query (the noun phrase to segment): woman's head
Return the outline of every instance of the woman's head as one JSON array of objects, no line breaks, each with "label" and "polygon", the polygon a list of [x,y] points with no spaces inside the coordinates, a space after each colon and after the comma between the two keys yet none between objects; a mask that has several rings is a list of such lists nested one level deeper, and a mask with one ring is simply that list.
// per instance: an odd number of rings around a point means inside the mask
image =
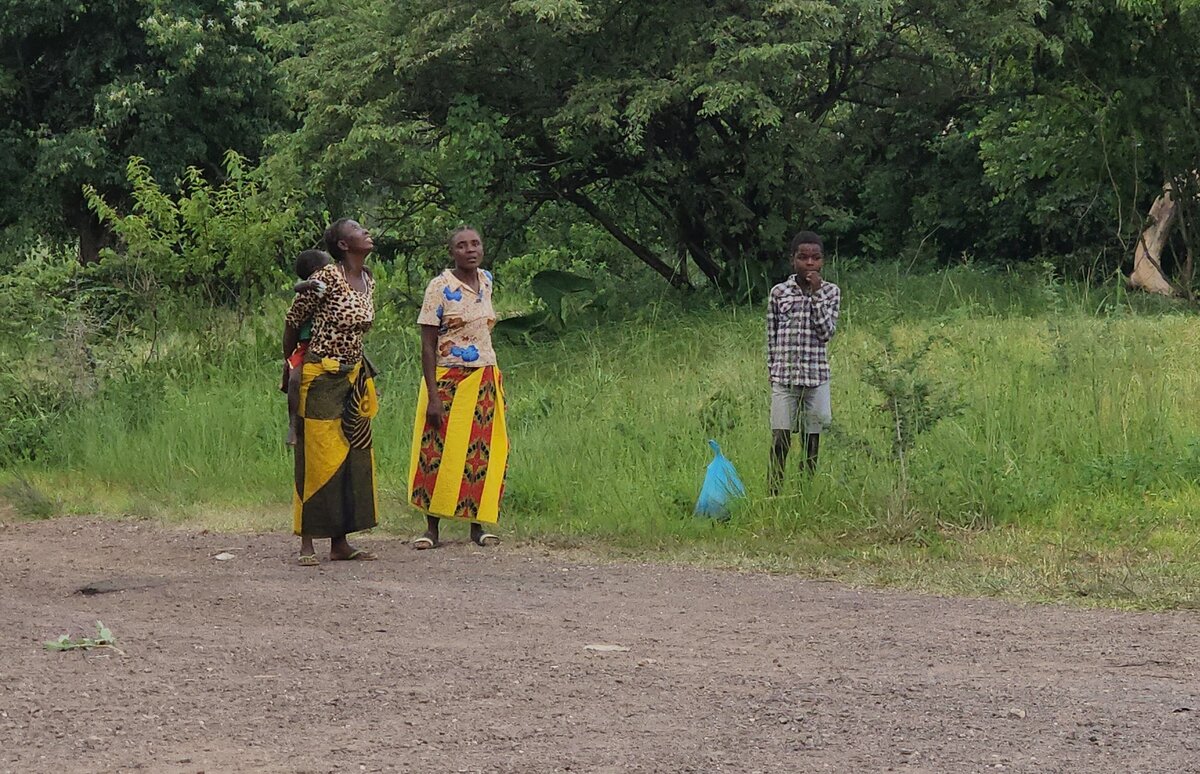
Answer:
[{"label": "woman's head", "polygon": [[313,249],[309,249],[299,253],[296,260],[295,267],[295,271],[298,277],[302,280],[306,280],[319,269],[332,262],[331,256],[324,251]]},{"label": "woman's head", "polygon": [[452,230],[447,241],[449,253],[457,269],[478,269],[484,257],[484,249],[481,237],[477,229],[464,225]]},{"label": "woman's head", "polygon": [[338,262],[344,261],[348,255],[364,257],[373,250],[374,244],[369,232],[356,221],[349,218],[342,218],[331,223],[324,233],[323,240],[328,251]]}]

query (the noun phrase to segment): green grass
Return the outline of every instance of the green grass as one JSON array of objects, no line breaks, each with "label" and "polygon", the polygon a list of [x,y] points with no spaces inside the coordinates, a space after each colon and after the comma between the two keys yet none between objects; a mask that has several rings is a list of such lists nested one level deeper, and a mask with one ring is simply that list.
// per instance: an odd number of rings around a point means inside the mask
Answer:
[{"label": "green grass", "polygon": [[[560,340],[531,346],[500,344],[513,446],[502,527],[519,540],[610,555],[788,572],[933,591],[1148,608],[1193,606],[1200,573],[1200,344],[1194,315],[1181,306],[1107,289],[967,267],[910,277],[897,266],[841,272],[845,309],[832,354],[835,429],[823,440],[820,474],[809,480],[791,469],[785,496],[766,498],[767,405],[761,309],[681,309],[677,302],[648,302],[625,322],[579,327]],[[284,404],[277,387],[276,314],[237,328],[230,345],[213,350],[211,334],[177,332],[158,341],[159,357],[149,366],[114,370],[104,390],[67,422],[57,423],[39,460],[7,470],[8,489],[35,503],[35,486],[67,512],[130,515],[217,529],[289,529],[290,457],[283,446]],[[422,521],[404,505],[410,434],[418,375],[416,336],[407,311],[386,310],[369,339],[369,349],[382,368],[383,408],[374,428],[385,532],[416,534]],[[926,410],[935,423],[913,437],[900,467],[884,395],[865,380],[866,371],[918,349],[933,338],[915,371],[897,376],[933,389]],[[690,516],[709,457],[706,439],[717,438],[748,486],[750,497],[729,523],[714,523]]]}]

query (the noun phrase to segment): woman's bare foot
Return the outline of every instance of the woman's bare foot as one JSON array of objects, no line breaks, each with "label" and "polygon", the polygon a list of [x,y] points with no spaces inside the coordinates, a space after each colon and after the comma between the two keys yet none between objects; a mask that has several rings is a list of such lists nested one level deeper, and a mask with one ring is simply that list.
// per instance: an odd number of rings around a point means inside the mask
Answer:
[{"label": "woman's bare foot", "polygon": [[320,563],[315,554],[315,548],[311,538],[306,537],[302,537],[302,543],[298,563],[303,566],[315,566]]},{"label": "woman's bare foot", "polygon": [[336,537],[331,540],[330,559],[334,561],[371,561],[377,559],[377,556],[373,553],[364,549],[356,548],[348,543],[344,535],[340,537]]},{"label": "woman's bare foot", "polygon": [[484,530],[482,525],[476,522],[472,522],[470,530],[470,539],[477,545],[487,547],[498,545],[500,541],[499,537]]},{"label": "woman's bare foot", "polygon": [[436,548],[439,546],[438,538],[437,534],[428,531],[420,537],[415,539],[412,543],[412,547],[417,550],[426,550]]}]

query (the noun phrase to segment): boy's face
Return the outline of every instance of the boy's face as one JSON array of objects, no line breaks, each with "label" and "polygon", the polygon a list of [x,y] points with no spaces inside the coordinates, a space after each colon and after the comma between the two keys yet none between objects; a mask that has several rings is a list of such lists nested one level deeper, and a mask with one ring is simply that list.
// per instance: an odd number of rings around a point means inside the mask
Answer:
[{"label": "boy's face", "polygon": [[824,262],[823,251],[820,245],[807,243],[800,245],[792,257],[792,270],[804,280],[811,272],[821,272]]}]

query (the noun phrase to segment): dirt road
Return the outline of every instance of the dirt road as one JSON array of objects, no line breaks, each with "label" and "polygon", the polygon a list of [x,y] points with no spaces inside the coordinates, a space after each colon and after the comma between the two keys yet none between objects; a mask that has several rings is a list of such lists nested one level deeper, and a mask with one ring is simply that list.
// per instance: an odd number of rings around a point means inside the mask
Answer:
[{"label": "dirt road", "polygon": [[[484,550],[462,543],[420,553],[395,540],[366,539],[381,561],[326,563],[316,569],[294,566],[294,540],[284,535],[220,535],[161,529],[150,524],[63,519],[0,527],[0,771],[301,772],[874,772],[1200,772],[1199,615],[1127,614],[862,590],[786,577],[628,564],[580,563],[521,546]],[[99,619],[112,629],[122,651],[49,652],[41,644],[62,634],[92,634]]]}]

